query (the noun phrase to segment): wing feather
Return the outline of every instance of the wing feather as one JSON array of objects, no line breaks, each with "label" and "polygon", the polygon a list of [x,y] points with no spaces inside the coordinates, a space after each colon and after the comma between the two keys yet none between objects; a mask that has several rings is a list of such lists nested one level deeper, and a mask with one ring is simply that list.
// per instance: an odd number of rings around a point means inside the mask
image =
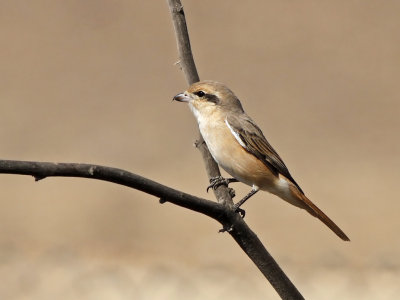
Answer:
[{"label": "wing feather", "polygon": [[252,119],[245,114],[239,115],[241,116],[230,115],[226,118],[225,122],[236,139],[244,149],[259,159],[277,176],[281,174],[291,181],[299,190],[300,192],[304,194],[302,190],[293,178],[283,161],[264,136],[260,128],[256,125]]}]

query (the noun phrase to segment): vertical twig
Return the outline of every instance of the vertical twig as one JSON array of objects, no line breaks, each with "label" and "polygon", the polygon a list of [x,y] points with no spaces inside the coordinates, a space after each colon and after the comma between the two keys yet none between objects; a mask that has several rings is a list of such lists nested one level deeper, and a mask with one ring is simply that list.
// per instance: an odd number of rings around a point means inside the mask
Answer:
[{"label": "vertical twig", "polygon": [[[185,76],[186,80],[189,85],[200,80],[194,61],[188,32],[183,7],[180,0],[168,0],[169,7],[173,22],[179,55],[179,63]],[[205,166],[208,178],[216,177],[221,175],[218,166],[212,157],[200,133],[199,138],[196,142],[196,146],[201,153]],[[221,184],[214,192],[218,202],[232,206],[233,202],[227,187]]]},{"label": "vertical twig", "polygon": [[192,53],[191,48],[185,17],[183,7],[180,1],[168,0],[171,15],[172,15],[173,24],[176,35],[177,46],[179,54],[179,63],[184,73],[187,82],[190,85],[200,80],[195,64]]},{"label": "vertical twig", "polygon": [[[255,264],[275,289],[282,299],[293,300],[304,299],[300,293],[266,249],[256,235],[240,217],[236,216],[235,220],[229,220],[227,224],[232,226],[228,231],[243,250]],[[199,81],[199,78],[194,61],[191,50],[188,32],[183,7],[180,0],[167,0],[168,2],[174,26],[181,67],[189,84]],[[221,175],[218,166],[213,159],[201,135],[196,144],[202,155],[209,178]],[[227,187],[221,185],[215,192],[218,201],[231,206],[233,202]]]}]

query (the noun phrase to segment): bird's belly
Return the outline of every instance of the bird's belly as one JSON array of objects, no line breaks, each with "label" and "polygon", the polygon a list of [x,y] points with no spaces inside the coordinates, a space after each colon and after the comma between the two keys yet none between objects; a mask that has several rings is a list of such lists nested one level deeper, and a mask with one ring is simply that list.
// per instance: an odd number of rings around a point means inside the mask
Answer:
[{"label": "bird's belly", "polygon": [[232,134],[227,127],[219,130],[214,128],[212,132],[215,134],[210,135],[202,133],[203,137],[209,149],[211,154],[218,164],[229,174],[245,184],[252,186],[254,185],[264,190],[268,190],[274,186],[274,182],[279,179],[265,166],[264,163],[248,152],[241,146]]}]

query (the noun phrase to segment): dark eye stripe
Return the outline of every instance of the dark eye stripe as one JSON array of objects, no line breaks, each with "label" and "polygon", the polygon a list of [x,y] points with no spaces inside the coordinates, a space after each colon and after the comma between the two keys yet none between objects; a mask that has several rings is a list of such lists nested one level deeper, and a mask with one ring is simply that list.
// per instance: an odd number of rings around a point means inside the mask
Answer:
[{"label": "dark eye stripe", "polygon": [[194,92],[195,95],[201,98],[205,98],[207,101],[212,102],[216,104],[219,102],[219,98],[215,95],[211,94],[208,94],[201,90],[199,91]]},{"label": "dark eye stripe", "polygon": [[219,99],[216,95],[210,94],[205,94],[205,96],[204,97],[208,100],[206,101],[212,102],[216,104],[218,104],[219,100]]}]

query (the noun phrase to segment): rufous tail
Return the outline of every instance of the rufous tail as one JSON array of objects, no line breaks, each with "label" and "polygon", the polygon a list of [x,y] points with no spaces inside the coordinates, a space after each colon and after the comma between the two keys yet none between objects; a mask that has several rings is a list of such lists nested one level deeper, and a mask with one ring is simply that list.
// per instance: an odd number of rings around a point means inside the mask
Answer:
[{"label": "rufous tail", "polygon": [[320,220],[326,225],[339,237],[343,240],[346,241],[350,241],[350,240],[346,234],[326,215],[313,203],[303,194],[298,193],[298,196],[300,196],[306,210],[312,215],[316,217]]}]

